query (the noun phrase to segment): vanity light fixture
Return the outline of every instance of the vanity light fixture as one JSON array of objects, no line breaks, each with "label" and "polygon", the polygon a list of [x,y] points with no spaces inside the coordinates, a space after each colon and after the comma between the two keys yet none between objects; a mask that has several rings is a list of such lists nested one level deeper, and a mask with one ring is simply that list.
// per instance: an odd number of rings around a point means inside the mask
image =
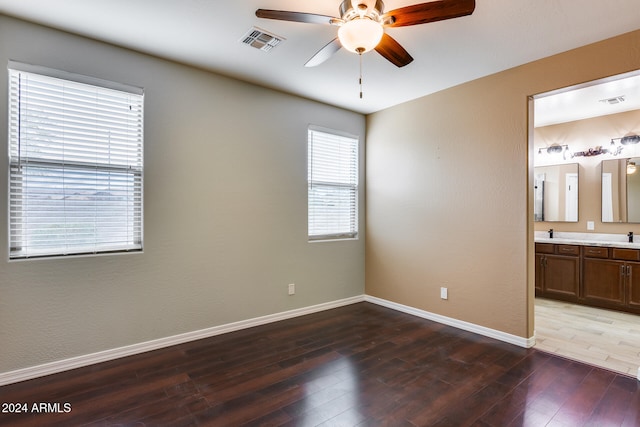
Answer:
[{"label": "vanity light fixture", "polygon": [[640,141],[640,135],[628,135],[626,136],[625,136],[620,139],[620,143],[623,145],[631,145],[638,144]]},{"label": "vanity light fixture", "polygon": [[621,153],[624,147],[620,145],[616,145],[615,140],[611,139],[610,145],[610,149],[604,149],[603,152],[606,153],[611,154],[614,156],[616,156]]},{"label": "vanity light fixture", "polygon": [[566,145],[564,146],[557,144],[553,144],[546,149],[546,150],[548,154],[557,154],[561,153]]},{"label": "vanity light fixture", "polygon": [[635,173],[637,169],[636,164],[635,162],[629,161],[627,163],[627,168],[626,172],[628,175],[633,174]]},{"label": "vanity light fixture", "polygon": [[[567,158],[568,153],[571,159],[574,155],[570,153],[569,154],[569,150],[568,145],[564,144],[562,145],[555,143],[546,148],[546,153],[552,155],[554,155],[562,153],[563,159],[567,160]],[[540,148],[538,152],[538,154],[542,154],[542,148]]]},{"label": "vanity light fixture", "polygon": [[632,135],[627,135],[623,137],[619,138],[612,138],[611,141],[611,146],[615,146],[617,140],[622,145],[634,145],[639,143],[640,141],[640,135],[634,135],[636,134]]}]

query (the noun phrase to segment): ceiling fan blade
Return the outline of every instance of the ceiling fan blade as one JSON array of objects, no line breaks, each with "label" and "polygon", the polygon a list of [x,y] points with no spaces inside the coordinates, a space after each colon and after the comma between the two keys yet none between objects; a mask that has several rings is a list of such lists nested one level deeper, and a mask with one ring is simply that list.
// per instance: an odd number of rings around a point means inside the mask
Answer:
[{"label": "ceiling fan blade", "polygon": [[397,9],[388,12],[383,15],[383,20],[388,23],[384,26],[393,27],[409,26],[455,18],[472,14],[475,8],[475,0],[439,0],[430,2],[418,4]]},{"label": "ceiling fan blade", "polygon": [[385,32],[380,42],[375,49],[378,53],[398,67],[402,67],[407,65],[413,61],[413,59],[409,53],[394,39]]},{"label": "ceiling fan blade", "polygon": [[333,24],[340,19],[329,16],[308,13],[262,9],[258,9],[256,12],[256,16],[260,18],[289,21],[306,23],[321,24]]},{"label": "ceiling fan blade", "polygon": [[327,60],[336,52],[342,47],[340,42],[338,38],[335,38],[321,49],[311,58],[305,63],[305,67],[313,67],[319,65]]}]

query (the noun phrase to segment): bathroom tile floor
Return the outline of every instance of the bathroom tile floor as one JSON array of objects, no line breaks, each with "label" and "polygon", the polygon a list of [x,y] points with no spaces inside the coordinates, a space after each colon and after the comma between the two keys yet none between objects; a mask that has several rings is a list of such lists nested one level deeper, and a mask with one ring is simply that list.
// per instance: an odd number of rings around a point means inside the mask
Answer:
[{"label": "bathroom tile floor", "polygon": [[631,314],[589,307],[558,301],[536,298],[535,303],[535,321],[536,349],[548,352],[608,369],[635,377],[639,376],[640,358],[640,316]]}]

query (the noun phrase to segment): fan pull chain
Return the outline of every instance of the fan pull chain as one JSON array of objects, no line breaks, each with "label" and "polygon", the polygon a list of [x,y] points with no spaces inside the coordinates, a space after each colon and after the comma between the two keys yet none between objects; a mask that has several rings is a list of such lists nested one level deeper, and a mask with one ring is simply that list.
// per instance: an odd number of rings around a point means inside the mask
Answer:
[{"label": "fan pull chain", "polygon": [[360,91],[359,96],[361,100],[363,98],[362,81],[362,54],[365,50],[362,48],[361,48],[356,49],[356,50],[359,56],[359,81]]}]

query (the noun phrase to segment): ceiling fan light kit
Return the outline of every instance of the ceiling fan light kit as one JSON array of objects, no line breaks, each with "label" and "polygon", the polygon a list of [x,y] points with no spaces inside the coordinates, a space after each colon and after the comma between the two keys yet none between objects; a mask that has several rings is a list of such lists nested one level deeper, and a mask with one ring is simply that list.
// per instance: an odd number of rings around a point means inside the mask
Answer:
[{"label": "ceiling fan light kit", "polygon": [[345,0],[339,7],[341,18],[335,20],[335,25],[339,25],[338,35],[338,39],[342,47],[354,53],[362,54],[373,50],[380,42],[384,33],[383,25],[381,15],[384,9],[384,3],[380,0],[375,1],[353,0]]},{"label": "ceiling fan light kit", "polygon": [[367,18],[357,18],[341,25],[338,31],[338,37],[342,47],[352,52],[360,54],[373,50],[381,41],[384,31],[382,26],[378,23]]},{"label": "ceiling fan light kit", "polygon": [[411,55],[393,38],[385,32],[385,28],[409,26],[455,18],[472,14],[475,8],[475,0],[439,0],[403,7],[384,13],[384,4],[382,0],[344,0],[339,7],[340,18],[310,13],[261,9],[255,10],[258,18],[339,26],[337,37],[322,48],[304,65],[307,67],[316,66],[324,62],[342,47],[359,55],[374,50],[397,67],[404,67],[413,61]]}]

